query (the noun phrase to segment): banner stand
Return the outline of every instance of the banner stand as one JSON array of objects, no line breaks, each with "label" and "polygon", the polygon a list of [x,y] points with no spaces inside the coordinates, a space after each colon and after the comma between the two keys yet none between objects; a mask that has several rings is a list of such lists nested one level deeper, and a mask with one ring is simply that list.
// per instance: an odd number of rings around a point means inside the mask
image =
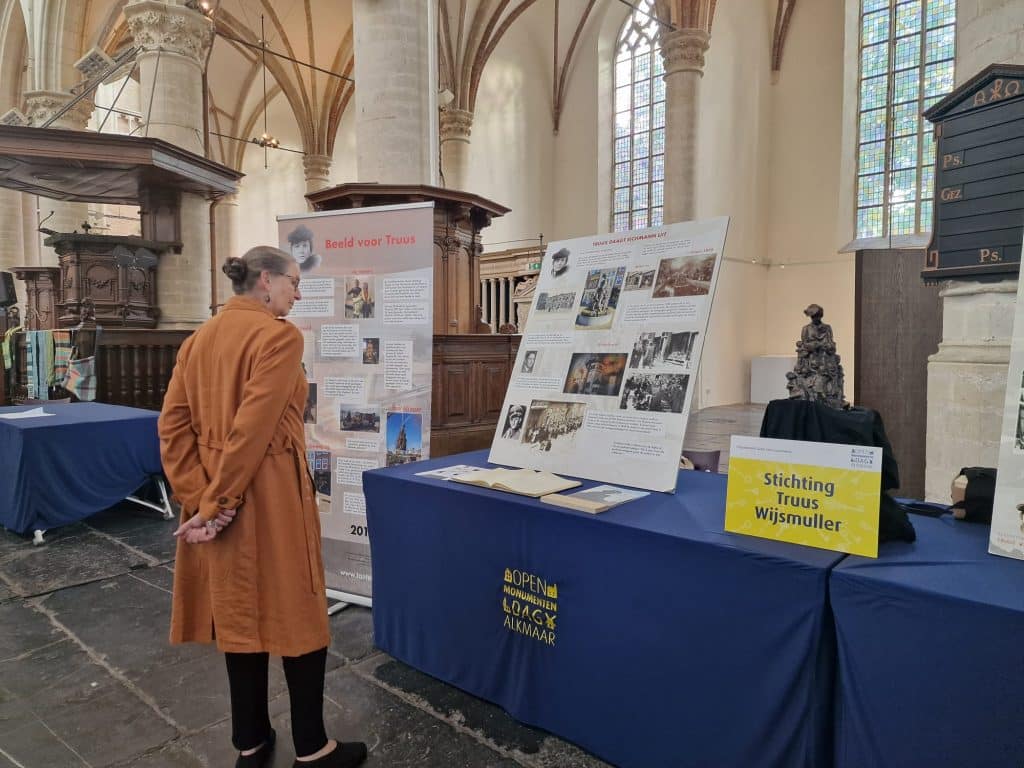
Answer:
[{"label": "banner stand", "polygon": [[331,589],[327,589],[326,594],[329,599],[341,601],[328,607],[328,616],[332,616],[353,604],[363,606],[368,608],[372,608],[372,598],[339,591]]},{"label": "banner stand", "polygon": [[413,462],[429,456],[433,334],[433,202],[295,214],[277,217],[280,247],[289,250],[300,268],[302,297],[287,316],[303,336],[302,368],[309,387],[302,418],[306,426],[306,454],[321,526],[326,595],[333,602],[328,611],[330,616],[351,604],[372,607],[372,572],[362,473],[371,469]]}]

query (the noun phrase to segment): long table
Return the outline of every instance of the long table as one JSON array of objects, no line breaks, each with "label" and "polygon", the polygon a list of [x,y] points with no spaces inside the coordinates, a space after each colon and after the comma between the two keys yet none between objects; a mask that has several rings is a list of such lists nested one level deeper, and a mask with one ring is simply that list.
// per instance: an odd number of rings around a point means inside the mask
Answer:
[{"label": "long table", "polygon": [[363,474],[372,555],[375,644],[415,668],[499,705],[520,721],[546,729],[624,768],[762,766],[819,768],[831,760],[832,706],[835,649],[827,603],[827,578],[842,555],[723,532],[725,476],[681,471],[675,495],[657,493],[594,516],[510,494],[416,476],[416,472],[456,464],[487,466],[485,450]]},{"label": "long table", "polygon": [[1024,754],[1024,563],[986,554],[990,527],[956,521],[951,518],[914,517],[917,542],[883,544],[877,560],[848,556],[831,574],[830,591],[838,641],[838,701],[836,727],[836,768],[946,768],[1004,768],[1023,764]]},{"label": "long table", "polygon": [[159,414],[152,411],[98,403],[53,403],[40,406],[0,407],[0,415],[24,412],[40,407],[49,415],[18,420],[0,419],[0,525],[17,533],[41,531],[80,520],[121,501],[162,471],[156,423]]}]

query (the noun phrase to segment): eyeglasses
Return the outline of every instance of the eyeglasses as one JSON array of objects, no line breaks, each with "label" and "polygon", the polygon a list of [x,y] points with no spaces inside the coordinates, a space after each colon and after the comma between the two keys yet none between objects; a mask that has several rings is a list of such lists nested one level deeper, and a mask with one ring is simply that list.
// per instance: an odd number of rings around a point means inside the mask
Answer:
[{"label": "eyeglasses", "polygon": [[286,273],[280,272],[273,272],[273,274],[286,277],[291,283],[295,291],[299,290],[301,278],[297,277],[293,277]]}]

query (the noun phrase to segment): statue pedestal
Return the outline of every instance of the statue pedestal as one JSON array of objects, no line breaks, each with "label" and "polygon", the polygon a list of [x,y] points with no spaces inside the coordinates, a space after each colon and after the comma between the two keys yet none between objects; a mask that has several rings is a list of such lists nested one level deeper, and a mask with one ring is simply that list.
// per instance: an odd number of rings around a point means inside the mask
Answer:
[{"label": "statue pedestal", "polygon": [[943,313],[942,336],[938,351],[928,359],[927,388],[927,446],[925,480],[925,499],[949,504],[951,482],[960,468],[970,466],[997,466],[1017,288],[1017,280],[1008,280],[996,283],[953,281],[940,292]]}]

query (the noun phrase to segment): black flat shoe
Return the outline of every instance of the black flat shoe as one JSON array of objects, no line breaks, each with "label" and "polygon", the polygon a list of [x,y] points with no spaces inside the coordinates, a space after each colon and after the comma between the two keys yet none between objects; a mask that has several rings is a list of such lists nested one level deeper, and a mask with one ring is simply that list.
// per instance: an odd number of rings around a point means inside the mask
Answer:
[{"label": "black flat shoe", "polygon": [[329,753],[313,761],[300,761],[296,760],[293,764],[293,768],[354,768],[362,764],[367,759],[367,752],[366,745],[361,742],[351,742],[345,743],[337,742],[337,747]]},{"label": "black flat shoe", "polygon": [[275,745],[276,737],[275,731],[271,729],[266,741],[262,744],[256,752],[249,755],[243,756],[240,753],[236,761],[235,768],[264,768],[268,765]]}]

